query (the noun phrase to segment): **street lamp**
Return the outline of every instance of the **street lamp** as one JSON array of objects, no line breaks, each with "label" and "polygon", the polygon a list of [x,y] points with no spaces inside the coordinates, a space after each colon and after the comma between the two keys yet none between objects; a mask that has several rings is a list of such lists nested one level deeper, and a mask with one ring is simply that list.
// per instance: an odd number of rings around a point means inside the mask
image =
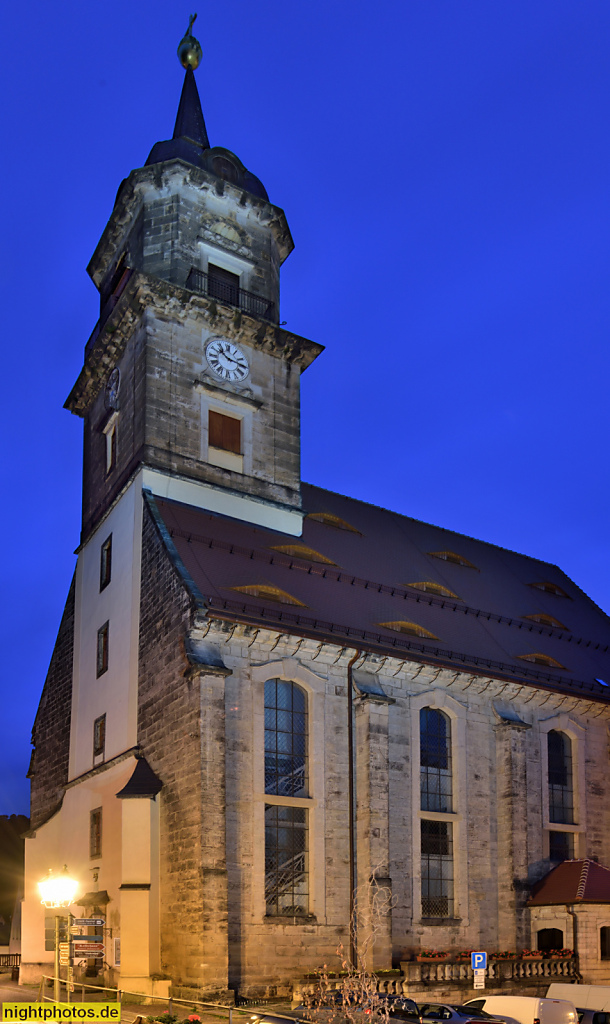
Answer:
[{"label": "street lamp", "polygon": [[[71,877],[65,864],[63,870],[58,876],[50,869],[46,877],[38,883],[42,905],[48,908],[66,908],[73,903],[79,883]],[[55,918],[54,967],[54,1002],[60,1002],[59,956],[60,920],[61,915],[57,914]],[[70,937],[68,933],[68,942]]]}]

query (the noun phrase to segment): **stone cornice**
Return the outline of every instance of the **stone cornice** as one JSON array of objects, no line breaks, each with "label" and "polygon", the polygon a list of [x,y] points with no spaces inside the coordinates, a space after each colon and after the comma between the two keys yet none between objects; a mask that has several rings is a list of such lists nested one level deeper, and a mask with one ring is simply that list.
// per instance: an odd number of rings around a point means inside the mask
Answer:
[{"label": "stone cornice", "polygon": [[127,230],[138,214],[147,193],[153,190],[160,195],[170,195],[173,182],[177,182],[178,188],[188,186],[202,192],[208,191],[229,196],[240,206],[250,208],[272,229],[282,263],[295,246],[283,210],[267,201],[179,159],[134,169],[119,187],[113,211],[87,268],[88,273],[99,288],[115,257]]},{"label": "stone cornice", "polygon": [[423,656],[416,651],[405,651],[403,655],[388,651],[376,651],[367,643],[351,637],[350,647],[303,629],[294,628],[288,632],[270,623],[243,618],[235,614],[225,615],[210,607],[207,612],[210,628],[208,637],[221,643],[235,641],[249,647],[257,642],[259,651],[275,651],[281,643],[292,647],[290,657],[306,656],[310,662],[320,659],[320,668],[326,658],[331,666],[340,666],[344,672],[350,654],[357,648],[367,657],[366,666],[387,681],[403,673],[414,682],[418,677],[428,685],[437,682],[445,688],[455,687],[455,693],[464,694],[474,685],[474,694],[487,692],[490,699],[508,702],[519,697],[522,692],[529,696],[524,702],[537,698],[539,705],[567,709],[563,707],[566,701],[573,701],[569,711],[594,717],[610,718],[610,697],[576,692],[570,693],[545,681],[511,679],[500,673],[475,673],[467,669],[456,669],[455,665],[439,663],[439,659]]},{"label": "stone cornice", "polygon": [[182,321],[189,315],[196,317],[211,330],[237,342],[242,342],[298,365],[303,372],[323,350],[323,346],[266,321],[256,319],[232,307],[141,272],[133,272],[114,310],[101,326],[97,325],[87,346],[84,365],[74,386],[65,403],[65,408],[78,416],[85,416],[105,383],[110,371],[120,359],[137,324],[146,311],[174,317]]}]

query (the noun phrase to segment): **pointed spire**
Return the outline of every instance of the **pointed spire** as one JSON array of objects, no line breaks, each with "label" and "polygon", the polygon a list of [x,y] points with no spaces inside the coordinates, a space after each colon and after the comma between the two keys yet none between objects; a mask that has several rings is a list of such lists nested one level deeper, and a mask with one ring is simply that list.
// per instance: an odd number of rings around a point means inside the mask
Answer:
[{"label": "pointed spire", "polygon": [[199,95],[192,67],[189,63],[186,69],[185,77],[178,110],[173,134],[173,138],[187,138],[205,149],[209,148],[210,144],[204,119]]}]

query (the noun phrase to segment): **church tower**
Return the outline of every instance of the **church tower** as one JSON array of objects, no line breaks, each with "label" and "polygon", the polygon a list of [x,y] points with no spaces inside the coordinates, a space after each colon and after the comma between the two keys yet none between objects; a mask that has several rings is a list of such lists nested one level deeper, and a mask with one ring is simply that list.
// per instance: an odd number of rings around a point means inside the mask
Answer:
[{"label": "church tower", "polygon": [[272,204],[261,181],[228,149],[210,146],[194,74],[202,52],[191,32],[192,20],[177,52],[186,72],[172,139],[154,144],[144,167],[135,170],[121,183],[111,217],[87,269],[100,293],[100,318],[86,346],[83,368],[65,406],[85,420],[82,536],[85,540],[137,472],[142,472],[141,485],[161,495],[293,535],[301,534],[299,376],[322,348],[280,326],[279,269],[294,246],[283,210]]}]

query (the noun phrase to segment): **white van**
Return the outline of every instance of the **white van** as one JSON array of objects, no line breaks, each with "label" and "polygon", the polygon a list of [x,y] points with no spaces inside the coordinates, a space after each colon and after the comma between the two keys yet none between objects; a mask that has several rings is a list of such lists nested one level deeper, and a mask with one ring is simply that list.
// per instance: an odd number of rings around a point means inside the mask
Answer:
[{"label": "white van", "polygon": [[610,1011],[610,986],[553,983],[548,987],[547,997],[559,999],[567,999],[574,1002],[578,1008],[589,1009],[597,1011]]},{"label": "white van", "polygon": [[545,998],[522,996],[491,996],[475,998],[463,1004],[500,1017],[509,1016],[515,1019],[521,1024],[578,1024],[578,1016],[574,1002],[567,999]]}]

